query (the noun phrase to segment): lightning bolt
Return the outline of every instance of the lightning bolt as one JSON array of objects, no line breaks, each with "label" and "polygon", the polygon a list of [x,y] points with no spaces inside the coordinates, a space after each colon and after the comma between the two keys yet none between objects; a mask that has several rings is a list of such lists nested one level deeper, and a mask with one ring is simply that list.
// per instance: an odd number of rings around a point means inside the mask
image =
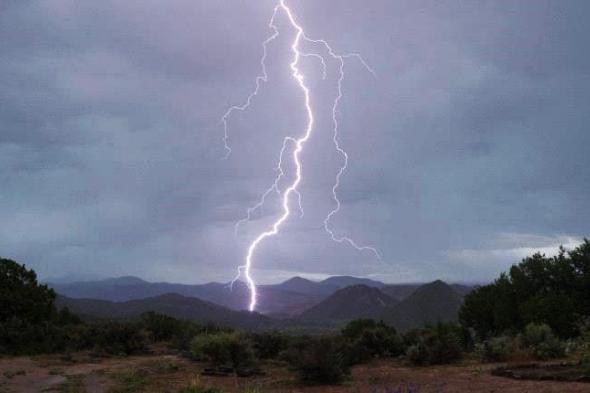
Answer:
[{"label": "lightning bolt", "polygon": [[[330,219],[340,211],[341,203],[337,194],[341,177],[347,168],[349,157],[339,144],[338,106],[343,95],[342,86],[345,77],[344,66],[346,58],[355,58],[375,77],[374,72],[358,53],[336,54],[326,40],[320,39],[310,39],[298,23],[293,13],[284,0],[280,0],[275,6],[268,26],[273,33],[262,43],[263,54],[260,60],[261,72],[256,78],[254,90],[249,94],[243,104],[230,107],[221,118],[224,131],[223,141],[226,152],[226,158],[232,153],[228,143],[228,120],[235,111],[246,111],[250,106],[252,101],[259,93],[262,83],[268,81],[266,62],[269,44],[279,36],[279,31],[275,23],[276,17],[280,10],[285,14],[290,24],[296,32],[291,48],[293,56],[290,66],[293,76],[304,96],[304,105],[307,116],[307,121],[303,134],[297,138],[289,136],[284,138],[275,169],[277,175],[273,183],[262,195],[259,201],[253,206],[247,209],[246,217],[237,222],[234,229],[237,236],[240,225],[250,220],[253,213],[264,206],[266,200],[273,192],[282,195],[282,214],[269,228],[258,235],[250,244],[247,250],[245,264],[238,267],[238,274],[231,283],[230,286],[243,275],[250,291],[249,310],[253,311],[256,307],[257,297],[256,285],[250,273],[254,256],[259,245],[267,239],[278,234],[282,226],[291,214],[290,200],[293,194],[297,197],[299,211],[303,217],[302,198],[298,188],[302,178],[302,166],[300,155],[311,136],[314,128],[314,115],[311,104],[310,91],[299,68],[299,62],[302,57],[318,58],[322,66],[322,80],[327,78],[327,65],[324,57],[317,53],[308,53],[300,50],[300,42],[305,42],[323,46],[331,58],[338,62],[337,94],[333,102],[332,110],[333,132],[333,141],[335,148],[343,159],[332,188],[332,196],[336,205],[329,213],[323,222],[325,230],[335,242],[348,244],[359,251],[368,251],[373,253],[380,262],[382,257],[374,247],[358,245],[353,239],[345,236],[337,236],[330,226]],[[285,177],[283,162],[290,145],[292,149],[292,161],[295,167],[295,178],[282,192],[279,186]]]},{"label": "lightning bolt", "polygon": [[363,65],[375,76],[374,72],[364,61],[358,54],[342,55],[336,55],[325,41],[321,41],[328,49],[328,53],[334,58],[338,60],[339,66],[339,72],[337,86],[337,94],[332,109],[332,119],[334,126],[332,139],[336,150],[343,157],[343,162],[338,171],[335,182],[332,188],[332,196],[336,204],[335,208],[329,212],[324,221],[324,229],[331,237],[333,241],[340,243],[347,243],[359,251],[369,251],[374,254],[377,259],[381,262],[381,257],[377,249],[371,246],[360,246],[351,238],[344,236],[336,236],[330,225],[331,218],[340,211],[341,203],[336,191],[340,186],[340,180],[348,165],[349,157],[346,151],[340,147],[339,138],[339,134],[338,130],[339,124],[337,116],[338,106],[343,95],[342,89],[342,85],[344,78],[344,58],[352,56],[358,57]]},{"label": "lightning bolt", "polygon": [[228,143],[229,136],[228,135],[228,120],[235,111],[246,111],[250,106],[253,98],[257,96],[260,90],[262,83],[266,83],[268,80],[268,76],[266,68],[267,48],[269,43],[273,41],[280,34],[274,24],[274,20],[278,11],[278,5],[274,9],[273,14],[269,23],[269,26],[273,32],[273,34],[263,41],[262,46],[263,50],[263,54],[260,60],[261,73],[255,78],[255,88],[247,97],[247,98],[243,104],[231,106],[224,114],[221,119],[224,131],[223,142],[226,153],[225,158],[228,158],[232,151]]}]

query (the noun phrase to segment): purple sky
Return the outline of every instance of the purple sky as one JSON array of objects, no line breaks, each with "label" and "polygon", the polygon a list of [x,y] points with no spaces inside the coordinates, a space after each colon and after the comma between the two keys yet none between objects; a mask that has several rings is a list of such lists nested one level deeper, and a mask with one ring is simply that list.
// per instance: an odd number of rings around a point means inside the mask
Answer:
[{"label": "purple sky", "polygon": [[[534,250],[552,253],[560,243],[571,247],[590,233],[590,110],[590,52],[588,48],[590,5],[587,1],[358,1],[290,1],[293,10],[309,36],[328,39],[336,50],[360,52],[377,73],[377,80],[351,59],[347,64],[344,97],[340,106],[341,142],[350,155],[349,171],[341,179],[342,212],[333,219],[334,231],[378,248],[385,260],[379,264],[372,255],[329,241],[321,222],[333,206],[330,191],[340,161],[331,144],[330,97],[334,93],[333,72],[324,83],[316,60],[303,61],[313,94],[318,126],[305,152],[302,192],[305,217],[289,220],[283,233],[261,247],[253,273],[261,282],[275,282],[294,275],[317,277],[340,274],[368,276],[390,282],[431,280],[486,281]],[[302,129],[305,119],[298,90],[289,75],[289,43],[294,32],[279,18],[282,36],[269,46],[269,79],[247,113],[237,113],[230,121],[231,157],[225,161],[220,118],[229,105],[240,104],[253,87],[273,1],[139,1],[10,0],[0,5],[0,255],[24,262],[45,277],[99,277],[129,274],[152,280],[198,282],[231,280],[250,240],[280,213],[276,198],[234,239],[233,227],[271,182],[282,137]]]}]

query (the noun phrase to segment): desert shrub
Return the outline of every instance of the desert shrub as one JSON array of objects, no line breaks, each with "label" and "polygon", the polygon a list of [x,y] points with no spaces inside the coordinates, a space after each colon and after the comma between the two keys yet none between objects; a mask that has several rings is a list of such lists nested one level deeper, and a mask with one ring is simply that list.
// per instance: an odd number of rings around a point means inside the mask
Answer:
[{"label": "desert shrub", "polygon": [[280,352],[277,358],[282,361],[290,364],[294,363],[297,356],[299,356],[301,351],[305,350],[311,341],[312,337],[305,335],[297,335],[293,336],[289,336],[289,340],[287,348]]},{"label": "desert shrub", "polygon": [[587,364],[590,368],[590,319],[587,319],[580,324],[580,336],[578,340],[578,345],[577,345],[580,355],[580,361],[585,364]]},{"label": "desert shrub", "polygon": [[63,341],[60,337],[60,328],[49,322],[33,324],[27,321],[17,318],[13,318],[0,324],[0,353],[6,353],[15,355],[20,354],[30,354],[54,352],[62,350],[61,345]]},{"label": "desert shrub", "polygon": [[411,363],[415,365],[423,365],[428,364],[429,355],[428,357],[428,351],[424,343],[420,342],[419,343],[413,344],[407,347],[406,352],[406,359]]},{"label": "desert shrub", "polygon": [[245,335],[235,332],[231,333],[222,332],[211,334],[202,334],[195,337],[191,343],[191,351],[193,356],[197,359],[206,361],[215,366],[230,366],[235,369],[251,366],[255,361],[255,357],[251,342]]},{"label": "desert shrub", "polygon": [[147,348],[148,339],[146,334],[140,329],[138,325],[134,323],[114,322],[106,322],[108,323],[96,324],[91,326],[88,332],[90,337],[89,344],[95,351],[102,352],[109,354],[123,355],[127,355],[144,352]]},{"label": "desert shrub", "polygon": [[152,339],[156,342],[170,340],[179,335],[184,327],[183,321],[177,319],[169,316],[152,312],[148,312],[141,315],[141,324],[146,331],[150,333]]},{"label": "desert shrub", "polygon": [[92,335],[92,330],[90,326],[86,324],[80,324],[76,325],[71,325],[64,329],[64,340],[66,341],[65,350],[68,351],[77,351],[79,350],[92,349],[94,337]]},{"label": "desert shrub", "polygon": [[419,365],[448,364],[460,359],[462,355],[461,338],[455,325],[440,323],[435,326],[423,329],[417,334],[412,332],[414,343],[410,344],[406,351],[406,357],[412,364]]},{"label": "desert shrub", "polygon": [[534,347],[533,352],[534,357],[540,360],[544,360],[558,358],[564,356],[564,347],[562,343],[556,339],[552,339],[554,340],[544,342]]},{"label": "desert shrub", "polygon": [[[371,319],[356,319],[348,323],[342,328],[341,333],[346,338],[353,340],[361,336],[365,330],[374,329],[378,324],[375,320]],[[381,321],[379,324],[387,326]]]},{"label": "desert shrub", "polygon": [[578,344],[580,359],[579,357],[580,363],[587,377],[590,377],[590,318],[586,318],[580,326],[580,336],[578,340]]},{"label": "desert shrub", "polygon": [[523,341],[526,345],[531,346],[535,346],[545,341],[554,337],[551,328],[546,324],[536,324],[532,323],[527,325],[522,336]]},{"label": "desert shrub", "polygon": [[297,373],[299,381],[305,384],[313,385],[320,384],[336,384],[342,382],[345,377],[349,375],[350,370],[345,358],[345,354],[342,345],[342,340],[336,337],[317,337],[308,339],[306,345],[301,345],[296,348],[291,348],[289,360],[292,367]]},{"label": "desert shrub", "polygon": [[203,327],[197,324],[193,323],[189,321],[181,321],[181,326],[179,330],[174,334],[170,340],[170,346],[176,349],[185,351],[189,351],[191,347],[191,343],[194,337],[200,334],[203,334]]},{"label": "desert shrub", "polygon": [[423,333],[423,329],[411,329],[406,332],[401,336],[402,344],[403,348],[409,348],[409,347],[418,343]]},{"label": "desert shrub", "polygon": [[564,355],[565,349],[564,344],[554,335],[550,326],[546,324],[541,324],[529,323],[526,327],[521,337],[524,345],[531,349],[533,356],[538,359],[541,360],[556,358]]},{"label": "desert shrub", "polygon": [[426,342],[429,347],[430,356],[429,363],[432,364],[441,364],[450,363],[460,359],[462,356],[462,351],[463,343],[460,329],[454,324],[448,324],[438,323],[435,327],[430,329],[430,333],[425,337],[427,338]]},{"label": "desert shrub", "polygon": [[403,351],[402,341],[394,327],[388,325],[381,321],[377,322],[371,319],[360,319],[349,322],[342,330],[342,336],[348,344],[348,356],[350,364],[361,363],[374,357],[378,357],[395,356],[400,355]]},{"label": "desert shrub", "polygon": [[280,353],[287,349],[289,342],[289,337],[281,332],[263,332],[259,333],[253,333],[249,335],[249,339],[252,341],[254,349],[258,358],[265,359],[277,358]]},{"label": "desert shrub", "polygon": [[141,315],[140,320],[139,327],[147,332],[152,340],[156,342],[167,341],[171,347],[182,350],[189,350],[191,341],[196,336],[202,334],[208,334],[220,332],[231,332],[231,329],[222,328],[216,325],[212,324],[201,325],[192,321],[178,319],[162,314],[152,312],[148,312]]},{"label": "desert shrub", "polygon": [[497,337],[494,337],[484,341],[484,342],[476,345],[475,350],[477,356],[484,362],[495,362],[506,361],[511,357],[513,349],[513,339],[508,336],[501,336]]}]

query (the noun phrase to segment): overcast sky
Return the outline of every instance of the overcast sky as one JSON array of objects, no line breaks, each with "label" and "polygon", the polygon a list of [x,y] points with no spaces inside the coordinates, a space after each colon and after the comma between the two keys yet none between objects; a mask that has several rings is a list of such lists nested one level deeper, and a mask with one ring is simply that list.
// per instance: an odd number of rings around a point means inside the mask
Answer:
[{"label": "overcast sky", "polygon": [[[328,78],[322,81],[320,64],[313,57],[301,60],[311,88],[317,125],[303,155],[302,218],[294,214],[280,235],[263,244],[255,257],[254,277],[263,282],[276,282],[296,274],[316,278],[339,274],[367,276],[390,282],[433,280],[486,281],[536,249],[551,254],[560,243],[571,247],[590,234],[590,52],[588,48],[590,4],[587,0],[522,1],[308,0],[289,3],[308,36],[327,39],[338,52],[360,52],[377,73],[374,79],[355,59],[348,59],[339,116],[342,147],[348,151],[350,162],[341,184],[342,211],[331,220],[335,232],[377,248],[384,260],[331,241],[323,229],[323,219],[333,206],[330,190],[341,160],[331,144],[330,101],[334,93],[335,69],[328,63]],[[254,86],[273,1],[204,0],[44,1],[6,0],[0,2],[0,254],[34,267],[42,277],[101,277],[131,274],[147,279],[193,283],[230,280],[244,257],[248,243],[280,213],[276,196],[234,237],[234,225],[272,182],[283,136],[299,135],[305,125],[302,96],[289,74],[291,28],[280,15],[276,22],[282,35],[268,47],[268,80],[246,113],[236,113],[228,122],[232,155],[225,161],[220,119],[228,106],[240,104]]]}]

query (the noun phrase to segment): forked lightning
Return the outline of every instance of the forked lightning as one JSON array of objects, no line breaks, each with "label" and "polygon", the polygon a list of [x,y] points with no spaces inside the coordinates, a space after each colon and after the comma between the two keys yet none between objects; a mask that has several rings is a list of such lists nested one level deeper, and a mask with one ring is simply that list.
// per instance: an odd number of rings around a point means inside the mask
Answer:
[{"label": "forked lightning", "polygon": [[[257,301],[257,288],[251,274],[254,256],[258,247],[264,240],[277,234],[291,214],[291,199],[293,195],[297,198],[299,212],[303,215],[301,196],[298,187],[302,180],[302,166],[300,155],[311,136],[314,129],[314,113],[312,109],[310,92],[299,66],[301,57],[312,57],[320,60],[322,67],[322,78],[326,80],[327,72],[326,60],[320,53],[307,53],[300,49],[301,42],[320,45],[338,65],[337,93],[332,105],[333,141],[336,150],[343,158],[331,192],[336,205],[323,220],[324,228],[334,242],[347,243],[359,251],[368,251],[374,254],[377,259],[382,260],[376,248],[368,246],[360,246],[351,238],[336,235],[330,226],[330,219],[340,211],[341,203],[337,194],[341,178],[348,165],[348,154],[340,146],[337,114],[338,106],[343,95],[342,86],[344,75],[345,58],[356,58],[375,77],[374,72],[358,53],[337,54],[325,40],[309,38],[298,23],[292,11],[284,0],[280,0],[274,9],[268,25],[272,33],[262,44],[263,54],[260,60],[261,72],[256,79],[255,88],[248,96],[243,104],[230,107],[221,118],[224,131],[223,141],[227,156],[232,153],[228,141],[228,120],[235,111],[244,111],[249,108],[254,97],[258,95],[262,84],[268,81],[266,66],[266,60],[268,53],[268,45],[279,36],[279,31],[275,23],[276,16],[282,11],[296,32],[291,48],[293,56],[290,65],[293,77],[304,96],[304,104],[307,120],[303,133],[297,138],[289,136],[284,138],[276,167],[277,175],[273,183],[263,194],[258,203],[248,209],[246,217],[235,224],[236,235],[240,225],[249,220],[254,212],[263,206],[268,196],[274,192],[281,195],[282,213],[269,228],[258,235],[248,246],[245,264],[238,267],[238,274],[234,281],[244,276],[250,292],[249,311],[255,311]],[[291,159],[295,169],[295,178],[283,191],[279,187],[285,175],[283,168],[285,154],[292,149]]]}]

